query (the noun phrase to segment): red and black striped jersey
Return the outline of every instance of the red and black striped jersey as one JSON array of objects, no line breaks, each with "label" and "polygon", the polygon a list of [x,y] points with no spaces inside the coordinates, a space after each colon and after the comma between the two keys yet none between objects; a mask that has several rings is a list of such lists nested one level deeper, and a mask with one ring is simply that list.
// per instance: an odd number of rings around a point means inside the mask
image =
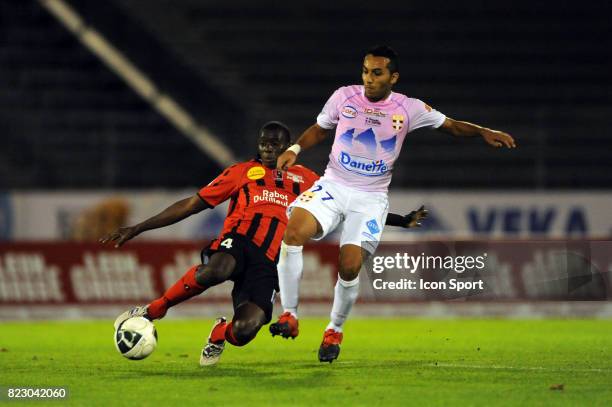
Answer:
[{"label": "red and black striped jersey", "polygon": [[[221,174],[198,192],[199,197],[210,207],[214,207],[230,198],[227,216],[220,236],[233,232],[246,236],[250,239],[265,252],[267,257],[275,261],[279,252],[280,246],[287,223],[286,209],[289,204],[295,200],[300,193],[310,188],[319,177],[316,173],[300,165],[296,165],[285,171],[267,168],[258,160],[251,161],[236,164],[228,168]],[[211,244],[211,249],[219,248],[220,238]]]}]

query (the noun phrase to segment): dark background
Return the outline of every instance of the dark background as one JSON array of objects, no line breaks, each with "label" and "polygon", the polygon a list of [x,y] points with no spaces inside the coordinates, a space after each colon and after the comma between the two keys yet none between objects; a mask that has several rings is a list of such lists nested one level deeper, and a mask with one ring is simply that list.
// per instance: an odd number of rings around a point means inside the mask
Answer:
[{"label": "dark background", "polygon": [[[267,120],[282,120],[292,128],[295,138],[314,121],[323,104],[337,87],[359,82],[363,52],[373,44],[386,43],[399,52],[401,80],[395,90],[423,100],[450,117],[510,132],[520,145],[515,151],[489,149],[481,140],[459,140],[435,131],[420,130],[409,135],[395,170],[392,187],[428,189],[609,189],[612,185],[612,139],[608,133],[612,120],[612,37],[610,33],[612,7],[609,2],[529,1],[501,2],[471,1],[415,1],[393,2],[318,1],[301,2],[267,1],[126,0],[104,1],[69,0],[69,4],[190,113],[232,149],[240,160],[253,156],[258,127]],[[90,52],[36,1],[0,1],[0,189],[179,188],[204,185],[222,169],[156,112]],[[299,157],[303,162],[322,172],[332,139]]]}]

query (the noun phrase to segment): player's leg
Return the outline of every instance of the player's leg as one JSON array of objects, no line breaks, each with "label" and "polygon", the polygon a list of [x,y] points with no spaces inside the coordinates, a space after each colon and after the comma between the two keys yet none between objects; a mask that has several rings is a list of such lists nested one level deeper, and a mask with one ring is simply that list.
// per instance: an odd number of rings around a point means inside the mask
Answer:
[{"label": "player's leg", "polygon": [[181,278],[172,286],[159,298],[150,303],[148,307],[148,317],[152,319],[158,319],[163,317],[169,308],[195,296],[200,294],[209,288],[219,284],[229,279],[236,265],[236,259],[229,253],[218,252],[213,254],[210,258],[208,264],[195,266],[188,270],[186,274]]},{"label": "player's leg", "polygon": [[357,298],[359,290],[359,275],[363,262],[368,254],[365,250],[358,246],[351,244],[346,244],[340,248],[339,263],[339,273],[334,292],[334,302],[331,314],[331,320],[327,328],[331,328],[341,333],[344,324]]},{"label": "player's leg", "polygon": [[138,306],[127,311],[118,316],[114,324],[116,329],[124,320],[136,316],[143,316],[151,320],[159,319],[166,315],[169,308],[202,293],[209,288],[219,284],[229,279],[236,265],[236,260],[232,254],[221,252],[216,252],[210,258],[209,262],[205,265],[200,264],[192,267],[173,285],[167,289],[161,297],[144,306]]},{"label": "player's leg", "polygon": [[303,269],[303,262],[302,253],[303,245],[312,238],[322,233],[322,229],[320,224],[314,216],[307,210],[301,207],[297,207],[292,210],[281,246],[281,250],[277,267],[279,275],[279,283],[281,295],[281,302],[285,313],[290,313],[297,319],[297,309],[299,301],[299,282],[301,278]]},{"label": "player's leg", "polygon": [[299,302],[299,285],[303,269],[302,250],[304,243],[311,239],[321,239],[336,227],[339,222],[342,204],[341,196],[334,191],[334,184],[321,180],[310,189],[302,194],[291,205],[289,209],[289,221],[284,235],[278,267],[281,301],[284,312],[275,323],[271,324],[269,329],[273,336],[280,335],[285,338],[294,338],[299,334],[297,310]]},{"label": "player's leg", "polygon": [[343,223],[343,229],[340,239],[339,273],[338,278],[334,291],[334,298],[330,321],[325,331],[324,338],[319,351],[319,359],[323,362],[330,362],[337,358],[340,350],[339,346],[343,337],[342,328],[358,296],[359,290],[359,272],[367,256],[374,252],[379,243],[388,210],[388,201],[385,193],[368,193],[366,197],[354,193],[349,203],[350,210],[346,213]]},{"label": "player's leg", "polygon": [[224,317],[217,318],[201,354],[200,361],[200,366],[208,366],[216,364],[219,360],[224,349],[226,340],[233,345],[238,346],[243,346],[250,342],[255,337],[262,326],[270,320],[266,318],[265,311],[260,308],[257,304],[250,302],[246,302],[239,306],[236,310],[232,321],[228,323]]},{"label": "player's leg", "polygon": [[266,312],[259,306],[252,302],[245,302],[236,309],[235,314],[231,322],[228,324],[225,337],[228,342],[236,346],[243,346],[249,343],[257,334],[262,326],[270,321],[266,316]]},{"label": "player's leg", "polygon": [[334,291],[334,299],[331,314],[331,319],[325,331],[323,340],[319,350],[319,360],[322,362],[331,362],[339,357],[340,347],[343,337],[342,328],[358,296],[359,290],[359,272],[361,268],[367,252],[359,246],[352,244],[347,244],[340,247],[339,264],[339,273],[337,282]]},{"label": "player's leg", "polygon": [[297,311],[299,300],[299,283],[302,277],[303,265],[302,252],[303,244],[315,236],[321,233],[321,226],[314,216],[304,208],[296,207],[292,211],[281,247],[278,265],[279,282],[282,308],[283,312],[276,323],[271,324],[269,329],[273,336],[280,335],[285,338],[295,338],[299,333],[297,317]]},{"label": "player's leg", "polygon": [[204,366],[217,363],[224,348],[225,341],[237,346],[243,346],[250,342],[257,334],[262,326],[270,321],[274,302],[278,288],[278,278],[276,266],[258,247],[251,243],[245,245],[246,257],[242,272],[233,276],[234,286],[232,293],[232,298],[234,306],[234,316],[231,322],[226,323],[224,319],[218,319],[204,348],[200,360],[200,365]]},{"label": "player's leg", "polygon": [[322,226],[311,212],[301,207],[296,207],[292,209],[289,219],[287,227],[284,234],[283,241],[286,245],[293,246],[301,246],[312,238],[322,233]]}]

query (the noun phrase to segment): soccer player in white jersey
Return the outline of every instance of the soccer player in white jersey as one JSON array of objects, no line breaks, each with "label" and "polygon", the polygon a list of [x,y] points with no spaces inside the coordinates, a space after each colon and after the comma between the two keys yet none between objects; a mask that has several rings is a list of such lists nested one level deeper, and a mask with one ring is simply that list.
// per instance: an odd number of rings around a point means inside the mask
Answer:
[{"label": "soccer player in white jersey", "polygon": [[380,239],[388,212],[387,192],[394,164],[400,152],[403,141],[408,133],[422,127],[431,127],[458,137],[482,137],[490,146],[514,148],[516,144],[510,135],[466,122],[454,120],[435,110],[422,101],[391,91],[399,78],[397,54],[388,46],[376,46],[366,53],[362,69],[362,85],[343,86],[334,92],[317,118],[317,122],[304,131],[296,143],[279,156],[277,163],[279,169],[285,170],[294,164],[300,151],[312,147],[327,137],[329,131],[335,128],[335,137],[325,174],[314,186],[300,195],[288,209],[290,217],[284,236],[278,268],[282,304],[285,311],[270,328],[271,334],[294,338],[298,333],[297,311],[299,282],[302,274],[302,246],[310,239],[319,240],[341,225],[339,265],[339,274],[335,290],[330,322],[327,327],[319,351],[319,361],[331,362],[338,357],[343,336],[342,328],[358,295],[358,275],[366,256],[374,253]]}]

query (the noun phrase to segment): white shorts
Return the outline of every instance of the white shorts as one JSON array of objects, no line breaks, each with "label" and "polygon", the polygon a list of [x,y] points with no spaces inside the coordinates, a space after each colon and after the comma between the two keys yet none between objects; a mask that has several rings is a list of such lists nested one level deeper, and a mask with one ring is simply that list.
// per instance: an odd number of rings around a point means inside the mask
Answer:
[{"label": "white shorts", "polygon": [[382,234],[388,211],[388,195],[384,192],[367,192],[358,190],[321,178],[308,190],[303,192],[286,210],[289,217],[293,208],[298,207],[305,209],[313,215],[321,226],[323,232],[312,239],[320,240],[341,225],[340,247],[349,244],[360,246],[373,254],[376,249]]}]

